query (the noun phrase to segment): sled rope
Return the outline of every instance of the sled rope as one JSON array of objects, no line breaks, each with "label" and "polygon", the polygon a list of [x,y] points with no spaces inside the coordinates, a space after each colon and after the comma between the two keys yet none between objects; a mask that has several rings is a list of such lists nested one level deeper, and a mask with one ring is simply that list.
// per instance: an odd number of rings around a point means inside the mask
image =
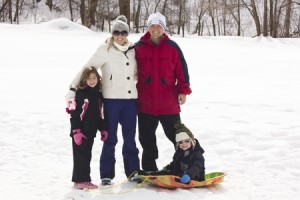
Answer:
[{"label": "sled rope", "polygon": [[131,189],[125,190],[126,191],[114,192],[106,192],[102,191],[105,190],[119,187],[126,183],[136,172],[133,172],[128,178],[121,182],[120,183],[109,186],[103,187],[92,189],[84,189],[85,192],[95,192],[103,194],[123,194],[134,191],[135,190],[140,188],[146,181],[146,180],[150,178],[151,177],[146,177],[142,182],[137,184],[136,186]]}]

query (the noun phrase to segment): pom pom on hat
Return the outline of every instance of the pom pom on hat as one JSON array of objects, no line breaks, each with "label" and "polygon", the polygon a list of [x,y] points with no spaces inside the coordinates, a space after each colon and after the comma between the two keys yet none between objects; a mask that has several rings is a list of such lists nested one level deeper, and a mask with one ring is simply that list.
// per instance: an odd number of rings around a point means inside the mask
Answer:
[{"label": "pom pom on hat", "polygon": [[157,12],[158,13],[154,13],[149,16],[147,22],[147,27],[149,28],[151,25],[156,24],[161,25],[164,29],[165,31],[166,29],[166,20],[165,18],[161,13]]},{"label": "pom pom on hat", "polygon": [[175,127],[176,131],[176,135],[175,139],[177,143],[180,141],[188,139],[190,139],[193,147],[195,147],[196,143],[194,136],[190,130],[183,124],[181,122],[177,122],[174,127]]},{"label": "pom pom on hat", "polygon": [[127,31],[129,34],[129,27],[127,23],[127,18],[123,15],[121,15],[116,18],[116,22],[113,24],[112,29],[112,34],[115,31]]}]

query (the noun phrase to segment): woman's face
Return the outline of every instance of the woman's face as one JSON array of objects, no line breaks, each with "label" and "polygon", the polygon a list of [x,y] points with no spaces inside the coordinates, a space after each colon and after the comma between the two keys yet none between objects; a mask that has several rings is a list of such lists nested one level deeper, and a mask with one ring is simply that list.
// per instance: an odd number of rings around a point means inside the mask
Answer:
[{"label": "woman's face", "polygon": [[115,42],[119,44],[120,45],[124,45],[127,41],[128,32],[126,31],[114,31],[112,34]]}]

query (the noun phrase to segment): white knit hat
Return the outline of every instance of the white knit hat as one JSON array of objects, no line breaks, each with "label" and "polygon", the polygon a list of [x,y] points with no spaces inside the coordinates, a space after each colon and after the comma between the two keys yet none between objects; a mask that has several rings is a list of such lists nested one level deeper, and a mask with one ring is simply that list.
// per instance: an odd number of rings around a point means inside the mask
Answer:
[{"label": "white knit hat", "polygon": [[147,25],[148,29],[151,25],[156,24],[161,25],[165,31],[166,29],[166,20],[165,18],[161,13],[157,12],[158,13],[154,13],[149,16],[147,23]]},{"label": "white knit hat", "polygon": [[116,22],[113,24],[112,29],[112,34],[115,31],[127,31],[129,34],[129,27],[127,23],[127,18],[123,15],[121,15],[116,18]]}]

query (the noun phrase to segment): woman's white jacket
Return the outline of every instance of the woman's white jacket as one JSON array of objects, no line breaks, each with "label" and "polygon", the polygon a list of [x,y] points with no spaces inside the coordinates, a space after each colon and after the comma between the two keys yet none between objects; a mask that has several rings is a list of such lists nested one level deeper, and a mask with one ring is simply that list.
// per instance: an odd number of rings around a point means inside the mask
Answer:
[{"label": "woman's white jacket", "polygon": [[79,83],[81,75],[85,67],[95,67],[96,69],[100,69],[100,74],[102,77],[102,90],[104,98],[113,99],[137,99],[136,79],[137,81],[137,66],[135,58],[135,52],[134,48],[124,52],[120,50],[114,45],[108,49],[108,43],[99,46],[95,53],[83,67],[73,80],[71,84],[72,86],[76,86]]}]

